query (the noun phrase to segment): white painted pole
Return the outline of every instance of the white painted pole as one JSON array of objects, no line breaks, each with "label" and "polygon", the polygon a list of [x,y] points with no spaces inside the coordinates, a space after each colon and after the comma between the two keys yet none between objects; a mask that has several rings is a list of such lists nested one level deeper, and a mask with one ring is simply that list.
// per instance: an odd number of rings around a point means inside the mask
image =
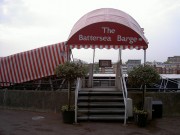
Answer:
[{"label": "white painted pole", "polygon": [[74,59],[73,54],[71,49],[72,60],[74,63]]},{"label": "white painted pole", "polygon": [[94,68],[95,55],[95,49],[94,47],[93,56],[93,60],[92,73],[92,89],[93,87],[93,80]]},{"label": "white painted pole", "polygon": [[95,53],[95,49],[94,47],[93,56],[93,65],[94,65]]},{"label": "white painted pole", "polygon": [[146,50],[144,50],[144,67],[146,63]]},{"label": "white painted pole", "polygon": [[119,49],[119,61],[122,62],[122,51],[123,50]]}]

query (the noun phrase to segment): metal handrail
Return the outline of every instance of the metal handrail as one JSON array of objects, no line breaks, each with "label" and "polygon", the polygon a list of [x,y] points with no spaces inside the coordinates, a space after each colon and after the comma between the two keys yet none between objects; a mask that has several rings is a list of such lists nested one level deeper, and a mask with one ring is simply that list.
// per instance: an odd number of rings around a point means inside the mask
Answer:
[{"label": "metal handrail", "polygon": [[77,80],[75,92],[75,123],[77,123],[77,112],[78,108],[77,106],[78,102],[77,104],[78,100],[78,94],[81,89],[81,78],[77,78]]},{"label": "metal handrail", "polygon": [[126,100],[128,96],[126,84],[124,78],[122,80],[123,82],[123,84],[125,96]]},{"label": "metal handrail", "polygon": [[116,76],[117,78],[116,84],[118,89],[121,90],[122,90],[124,103],[125,107],[124,122],[124,126],[126,124],[127,116],[127,97],[128,93],[127,95],[127,89],[125,79],[122,73],[122,69],[121,62],[116,63],[118,64],[117,69],[116,75],[117,74]]},{"label": "metal handrail", "polygon": [[122,90],[124,102],[125,108],[124,121],[124,126],[126,124],[127,114],[127,89],[124,77],[122,73],[122,70],[121,64],[119,61],[119,70],[121,70],[119,73],[120,73],[120,82]]},{"label": "metal handrail", "polygon": [[[122,78],[124,89],[126,99],[128,96],[127,88],[125,78],[122,73]],[[122,72],[122,67],[121,69],[121,74]]]}]

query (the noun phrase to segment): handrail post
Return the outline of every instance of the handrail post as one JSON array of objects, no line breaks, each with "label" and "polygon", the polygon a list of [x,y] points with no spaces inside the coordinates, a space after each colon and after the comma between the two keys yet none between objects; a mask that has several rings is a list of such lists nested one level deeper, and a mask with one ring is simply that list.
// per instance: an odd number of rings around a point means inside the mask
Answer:
[{"label": "handrail post", "polygon": [[75,123],[77,123],[77,108],[78,110],[77,106],[78,94],[79,90],[80,92],[81,86],[81,79],[79,78],[77,78],[77,80],[75,92]]},{"label": "handrail post", "polygon": [[[128,97],[127,93],[127,89],[125,81],[123,74],[122,68],[121,63],[122,65],[121,61],[117,64],[119,64],[119,69],[118,67],[119,72],[116,72],[120,75],[118,75],[120,78],[119,82],[121,85],[121,87],[123,95],[124,102],[125,108],[124,121],[124,125],[126,125],[127,111],[127,95]],[[120,90],[120,87],[119,88]]]},{"label": "handrail post", "polygon": [[[121,49],[119,49],[119,62],[117,64],[116,80],[116,84],[118,89],[120,90],[120,86],[121,87],[123,95],[124,102],[125,108],[124,121],[124,125],[126,125],[127,111],[127,95],[128,97],[127,93],[127,89],[125,80],[123,74],[122,68],[121,64],[122,66],[122,61],[121,57],[122,53]],[[117,84],[118,82],[119,84],[120,85]]]}]

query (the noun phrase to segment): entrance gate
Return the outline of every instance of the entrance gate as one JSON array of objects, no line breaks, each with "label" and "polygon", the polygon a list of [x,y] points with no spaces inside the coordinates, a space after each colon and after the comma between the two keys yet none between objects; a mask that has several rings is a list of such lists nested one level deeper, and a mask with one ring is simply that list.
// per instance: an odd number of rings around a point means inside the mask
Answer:
[{"label": "entrance gate", "polygon": [[[81,18],[76,23],[72,29],[66,44],[69,50],[76,48],[78,49],[83,48],[87,49],[90,48],[95,50],[97,48],[102,49],[104,48],[109,49],[113,48],[114,49],[119,49],[119,62],[117,65],[116,82],[116,86],[120,93],[114,92],[116,93],[101,93],[110,96],[109,95],[123,95],[123,100],[121,105],[117,99],[114,109],[117,105],[118,109],[122,104],[125,109],[124,111],[120,110],[113,110],[109,107],[114,105],[106,101],[105,104],[100,104],[99,102],[96,104],[94,102],[90,103],[87,103],[83,100],[83,103],[78,103],[82,100],[78,99],[81,96],[85,94],[92,96],[92,93],[87,93],[80,91],[80,78],[78,82],[77,82],[75,102],[75,123],[78,120],[94,120],[98,119],[102,120],[109,120],[111,119],[118,120],[122,119],[122,116],[124,117],[124,124],[126,124],[127,114],[127,91],[126,86],[122,72],[121,65],[121,51],[124,49],[138,49],[136,50],[144,49],[144,64],[146,61],[146,50],[148,47],[148,42],[144,35],[143,29],[139,25],[131,16],[124,12],[119,10],[107,8],[98,9],[88,13]],[[78,112],[87,114],[88,116],[78,116]],[[87,108],[82,105],[89,104]],[[106,110],[102,109],[102,106],[108,109]],[[100,94],[100,93],[95,93],[96,96]],[[124,115],[120,115],[123,111]],[[92,79],[93,74],[90,74]],[[89,116],[90,113],[94,113],[93,114]],[[107,113],[111,110],[110,114]],[[105,101],[104,99],[100,98],[100,99]],[[107,106],[108,103],[111,106]],[[89,108],[91,104],[92,108]],[[111,115],[112,111],[114,115]],[[95,105],[96,109],[93,108]],[[82,106],[85,108],[81,108]]]}]

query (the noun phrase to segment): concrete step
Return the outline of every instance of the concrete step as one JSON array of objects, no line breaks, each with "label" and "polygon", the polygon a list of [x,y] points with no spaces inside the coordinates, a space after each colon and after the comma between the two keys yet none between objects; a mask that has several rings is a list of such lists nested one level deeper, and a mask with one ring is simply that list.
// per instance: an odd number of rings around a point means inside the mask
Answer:
[{"label": "concrete step", "polygon": [[103,91],[101,88],[101,90],[93,89],[93,91],[83,90],[80,91],[78,95],[78,120],[115,120],[117,121],[124,120],[125,107],[124,104],[123,93],[119,91],[112,89],[114,90],[108,91],[107,89]]},{"label": "concrete step", "polygon": [[124,116],[122,115],[90,115],[88,116],[80,116],[76,118],[79,120],[114,120],[119,121],[124,120]]},{"label": "concrete step", "polygon": [[94,95],[102,96],[106,96],[104,95],[109,96],[116,95],[123,96],[122,92],[114,91],[80,91],[79,94],[80,96],[85,95],[89,95],[93,96],[91,95],[96,96]]},{"label": "concrete step", "polygon": [[87,114],[87,113],[91,114],[95,113],[93,114],[123,114],[125,111],[125,109],[121,108],[80,108],[78,111],[78,113],[83,113]]},{"label": "concrete step", "polygon": [[79,102],[78,105],[78,107],[124,107],[124,103],[118,102]]},{"label": "concrete step", "polygon": [[82,88],[81,91],[120,91],[115,87],[110,87],[106,88],[102,87],[98,87],[94,88]]},{"label": "concrete step", "polygon": [[119,102],[124,100],[123,97],[115,96],[79,96],[78,101],[89,101],[93,102],[94,101],[99,101],[97,102],[102,101],[100,102],[109,101],[115,102],[118,101],[116,102],[120,101]]}]

